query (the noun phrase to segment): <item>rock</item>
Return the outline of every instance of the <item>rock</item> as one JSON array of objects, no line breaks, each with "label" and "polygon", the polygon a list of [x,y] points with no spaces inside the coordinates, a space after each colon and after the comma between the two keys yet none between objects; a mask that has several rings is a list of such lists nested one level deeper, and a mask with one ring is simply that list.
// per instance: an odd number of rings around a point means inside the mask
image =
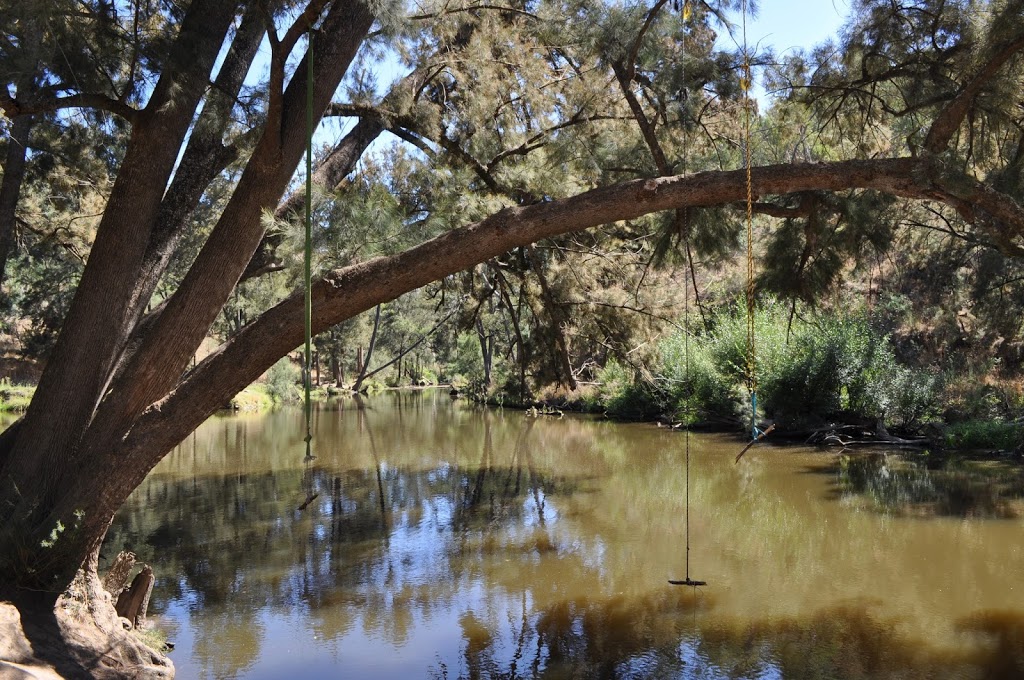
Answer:
[{"label": "rock", "polygon": [[49,665],[37,659],[33,646],[23,631],[20,612],[11,602],[0,602],[0,677],[4,680],[61,680],[61,676]]}]

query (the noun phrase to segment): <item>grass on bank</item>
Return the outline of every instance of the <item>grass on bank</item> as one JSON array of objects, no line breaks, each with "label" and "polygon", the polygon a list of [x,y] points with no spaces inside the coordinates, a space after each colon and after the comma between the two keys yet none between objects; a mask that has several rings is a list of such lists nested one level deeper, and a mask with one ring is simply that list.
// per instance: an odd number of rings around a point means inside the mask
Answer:
[{"label": "grass on bank", "polygon": [[3,379],[0,383],[0,412],[22,413],[26,410],[31,400],[36,388],[34,385],[30,385],[12,384],[9,379]]}]

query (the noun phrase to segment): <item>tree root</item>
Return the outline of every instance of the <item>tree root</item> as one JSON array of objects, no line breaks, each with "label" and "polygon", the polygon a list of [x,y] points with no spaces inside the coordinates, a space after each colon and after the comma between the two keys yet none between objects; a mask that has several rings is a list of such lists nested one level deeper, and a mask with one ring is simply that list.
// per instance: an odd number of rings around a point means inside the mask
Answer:
[{"label": "tree root", "polygon": [[117,615],[110,595],[104,588],[93,565],[82,568],[65,593],[56,598],[50,593],[37,593],[24,591],[3,593],[11,600],[0,605],[0,660],[39,671],[39,677],[58,677],[109,680],[129,678],[168,680],[174,677],[174,667],[170,659],[147,646],[134,632],[126,630]]}]

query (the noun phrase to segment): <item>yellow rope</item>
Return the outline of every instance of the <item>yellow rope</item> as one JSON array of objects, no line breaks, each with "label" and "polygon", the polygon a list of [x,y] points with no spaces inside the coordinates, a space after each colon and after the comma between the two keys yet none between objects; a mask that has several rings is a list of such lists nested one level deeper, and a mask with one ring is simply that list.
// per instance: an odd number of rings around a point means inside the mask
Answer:
[{"label": "yellow rope", "polygon": [[741,84],[744,101],[744,137],[746,184],[746,221],[747,271],[746,303],[747,309],[747,355],[746,366],[748,390],[754,395],[757,389],[756,372],[756,350],[754,317],[755,313],[755,291],[753,245],[753,205],[751,143],[751,101],[750,97],[751,79],[751,68],[746,35],[747,1],[742,2],[743,36],[743,75]]}]

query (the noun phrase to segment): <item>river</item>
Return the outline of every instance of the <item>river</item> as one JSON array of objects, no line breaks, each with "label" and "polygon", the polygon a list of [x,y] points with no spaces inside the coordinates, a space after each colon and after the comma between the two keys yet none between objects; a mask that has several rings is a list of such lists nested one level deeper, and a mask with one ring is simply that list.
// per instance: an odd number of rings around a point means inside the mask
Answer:
[{"label": "river", "polygon": [[[689,434],[689,574],[708,583],[699,589],[668,585],[686,576],[686,435],[645,424],[618,424],[582,417],[529,417],[518,411],[480,409],[432,390],[323,402],[314,413],[314,462],[305,464],[303,411],[295,407],[263,415],[214,416],[161,462],[118,513],[103,550],[107,558],[130,548],[157,573],[150,614],[171,639],[179,678],[904,678],[1024,678],[1024,479],[1019,466],[999,461],[905,461],[898,453],[860,452],[847,455],[808,448],[757,446],[735,465],[739,442],[724,435]],[[312,493],[319,494],[304,511],[297,508]]]}]

